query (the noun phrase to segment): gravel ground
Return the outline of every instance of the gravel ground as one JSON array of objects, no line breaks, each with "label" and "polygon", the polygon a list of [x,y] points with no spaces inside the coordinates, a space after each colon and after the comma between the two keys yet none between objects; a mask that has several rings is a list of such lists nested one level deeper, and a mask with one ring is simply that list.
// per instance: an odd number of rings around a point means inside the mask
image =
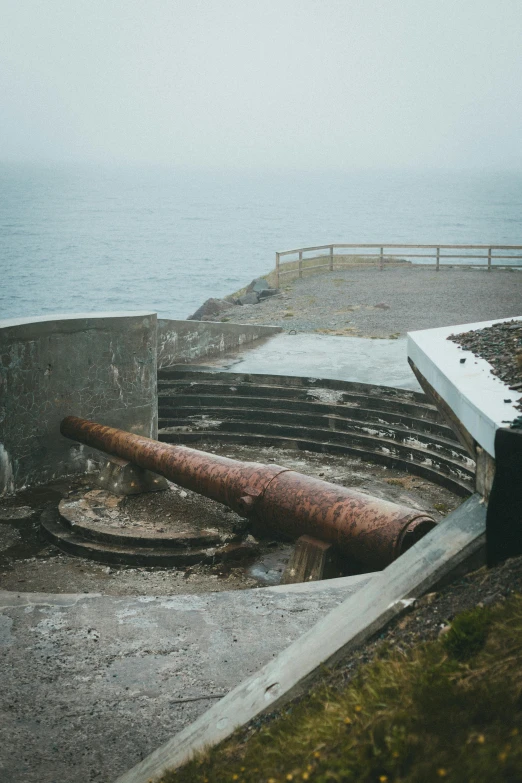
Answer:
[{"label": "gravel ground", "polygon": [[[510,321],[479,330],[470,331],[456,335],[451,335],[449,339],[490,363],[493,368],[492,372],[509,386],[518,391],[522,389],[522,321]],[[517,407],[522,410],[520,403]]]},{"label": "gravel ground", "polygon": [[495,270],[491,273],[478,269],[442,268],[439,273],[428,267],[409,265],[405,267],[390,267],[383,270],[360,267],[329,273],[311,275],[283,286],[281,295],[266,300],[257,305],[248,305],[227,311],[224,318],[236,323],[259,323],[281,326],[286,330],[367,337],[397,337],[409,331],[521,315],[522,273],[515,270]]}]

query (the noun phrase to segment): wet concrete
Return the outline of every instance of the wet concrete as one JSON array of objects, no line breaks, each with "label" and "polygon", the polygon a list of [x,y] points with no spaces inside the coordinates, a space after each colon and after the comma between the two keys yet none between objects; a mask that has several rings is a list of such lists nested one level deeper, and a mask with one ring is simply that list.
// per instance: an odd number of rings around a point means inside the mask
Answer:
[{"label": "wet concrete", "polygon": [[407,362],[407,344],[405,339],[371,339],[343,336],[322,335],[306,333],[283,333],[274,336],[260,345],[247,347],[212,360],[205,359],[205,368],[237,372],[275,374],[334,379],[390,386],[422,392]]}]

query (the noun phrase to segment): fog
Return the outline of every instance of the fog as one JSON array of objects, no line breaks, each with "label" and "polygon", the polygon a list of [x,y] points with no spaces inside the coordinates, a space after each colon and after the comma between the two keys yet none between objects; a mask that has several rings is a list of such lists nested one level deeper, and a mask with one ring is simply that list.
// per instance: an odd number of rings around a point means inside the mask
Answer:
[{"label": "fog", "polygon": [[292,169],[415,167],[494,169],[522,169],[522,55],[522,4],[517,0],[209,0],[24,0],[0,0],[0,159],[16,161],[97,161],[201,167]]}]

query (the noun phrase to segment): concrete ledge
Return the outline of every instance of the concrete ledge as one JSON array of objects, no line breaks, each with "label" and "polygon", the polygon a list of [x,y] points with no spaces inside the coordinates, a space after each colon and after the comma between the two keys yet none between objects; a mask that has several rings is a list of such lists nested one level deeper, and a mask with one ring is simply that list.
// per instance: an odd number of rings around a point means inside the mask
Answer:
[{"label": "concrete ledge", "polygon": [[282,331],[281,327],[260,325],[247,325],[222,322],[158,319],[158,368],[167,367],[172,365],[191,361],[200,357],[218,355],[263,338],[268,338]]},{"label": "concrete ledge", "polygon": [[[509,390],[508,386],[491,372],[491,365],[483,359],[477,357],[470,351],[462,349],[455,343],[446,339],[451,335],[485,328],[504,321],[522,320],[521,316],[514,319],[501,319],[413,332],[408,334],[408,356],[422,375],[435,391],[451,409],[467,431],[488,454],[495,456],[494,442],[496,430],[521,414],[515,407],[515,403],[522,398],[522,394]],[[511,399],[512,403],[505,403],[505,399]]]}]

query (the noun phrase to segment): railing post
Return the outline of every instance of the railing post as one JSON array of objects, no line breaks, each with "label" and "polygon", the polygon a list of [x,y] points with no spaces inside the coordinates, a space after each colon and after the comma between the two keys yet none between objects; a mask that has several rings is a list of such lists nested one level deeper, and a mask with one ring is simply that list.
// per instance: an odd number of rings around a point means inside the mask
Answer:
[{"label": "railing post", "polygon": [[280,257],[280,256],[279,252],[276,252],[276,266],[275,270],[276,274],[276,288],[279,288],[280,281],[279,278]]},{"label": "railing post", "polygon": [[437,247],[436,250],[436,272],[439,272],[440,264],[440,247]]},{"label": "railing post", "polygon": [[299,278],[302,278],[303,274],[302,269],[302,265],[303,255],[302,251],[299,251],[299,260],[298,264]]},{"label": "railing post", "polygon": [[488,249],[488,264],[487,271],[490,272],[491,272],[492,266],[492,249],[490,246]]},{"label": "railing post", "polygon": [[329,259],[329,271],[333,271],[333,250],[334,250],[333,246],[330,246],[329,251],[330,258]]},{"label": "railing post", "polygon": [[380,270],[383,270],[383,247],[381,247],[380,250]]}]

